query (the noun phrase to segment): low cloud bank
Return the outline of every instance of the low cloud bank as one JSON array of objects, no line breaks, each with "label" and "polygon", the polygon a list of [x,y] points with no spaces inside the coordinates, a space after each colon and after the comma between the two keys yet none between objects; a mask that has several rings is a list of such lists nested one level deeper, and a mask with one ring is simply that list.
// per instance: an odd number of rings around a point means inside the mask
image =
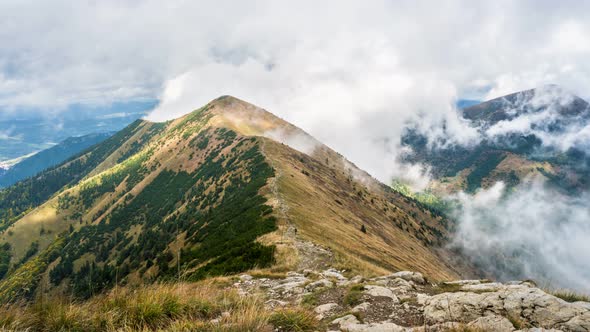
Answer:
[{"label": "low cloud bank", "polygon": [[477,264],[485,270],[504,280],[529,278],[538,281],[542,285],[555,288],[568,288],[590,293],[590,208],[588,204],[590,197],[587,193],[575,198],[564,196],[547,187],[542,181],[535,180],[508,192],[503,183],[499,182],[487,190],[482,190],[473,195],[461,193],[453,197],[461,203],[461,207],[454,212],[454,216],[459,222],[456,236],[452,245],[461,249]]}]

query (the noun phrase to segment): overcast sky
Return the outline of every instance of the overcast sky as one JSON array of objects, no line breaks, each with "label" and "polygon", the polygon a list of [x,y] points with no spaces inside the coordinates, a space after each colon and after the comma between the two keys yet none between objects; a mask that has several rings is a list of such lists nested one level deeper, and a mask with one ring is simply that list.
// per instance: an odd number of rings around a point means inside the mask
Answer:
[{"label": "overcast sky", "polygon": [[[0,111],[5,112],[32,108],[40,112],[64,108],[73,103],[100,105],[121,101],[159,99],[161,103],[149,118],[153,120],[169,119],[190,111],[221,95],[230,94],[263,107],[309,131],[382,179],[391,175],[392,161],[382,156],[397,148],[394,143],[406,119],[427,113],[426,123],[445,119],[460,128],[452,108],[457,98],[483,99],[549,83],[559,84],[584,97],[590,96],[590,1],[288,1],[46,1],[0,0]],[[458,130],[466,141],[471,133]]]}]

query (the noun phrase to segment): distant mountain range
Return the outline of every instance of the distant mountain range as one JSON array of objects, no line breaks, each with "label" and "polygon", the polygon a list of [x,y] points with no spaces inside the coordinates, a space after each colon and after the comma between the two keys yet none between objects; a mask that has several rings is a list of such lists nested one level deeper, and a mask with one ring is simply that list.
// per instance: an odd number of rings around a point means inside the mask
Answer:
[{"label": "distant mountain range", "polygon": [[107,106],[93,107],[75,105],[63,110],[53,112],[36,110],[0,111],[0,162],[11,160],[48,148],[70,137],[76,137],[96,133],[102,133],[118,131],[135,120],[142,117],[156,105],[156,101],[143,101],[141,102],[115,103]]},{"label": "distant mountain range", "polygon": [[509,186],[514,186],[533,176],[543,177],[565,192],[573,194],[590,186],[590,160],[588,142],[577,140],[577,133],[590,125],[590,106],[586,101],[555,86],[547,86],[540,88],[518,92],[464,108],[461,112],[462,117],[481,134],[481,140],[468,146],[453,144],[433,148],[428,135],[409,128],[402,139],[402,144],[412,149],[404,157],[405,161],[424,163],[430,167],[435,178],[430,189],[436,192],[446,193],[464,190],[472,192],[480,188],[486,188],[498,181],[503,181]]},{"label": "distant mountain range", "polygon": [[0,173],[0,188],[9,186],[17,182],[34,175],[48,168],[55,166],[76,155],[88,148],[107,139],[113,133],[98,133],[77,137],[71,137],[52,147],[32,155],[22,158],[11,165],[6,163],[4,167],[0,166],[2,170]]},{"label": "distant mountain range", "polygon": [[461,109],[481,103],[482,102],[478,100],[464,99],[459,99],[456,103],[456,107],[459,109]]}]

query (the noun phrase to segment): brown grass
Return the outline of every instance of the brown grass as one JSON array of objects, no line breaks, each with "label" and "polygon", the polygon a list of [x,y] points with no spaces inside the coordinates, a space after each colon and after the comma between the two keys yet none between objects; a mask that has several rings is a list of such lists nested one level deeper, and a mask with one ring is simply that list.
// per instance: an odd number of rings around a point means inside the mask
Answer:
[{"label": "brown grass", "polygon": [[521,319],[520,317],[511,315],[508,315],[507,318],[515,328],[519,330],[529,327],[526,323],[526,322]]},{"label": "brown grass", "polygon": [[0,328],[11,331],[21,330],[34,331],[205,331],[272,331],[269,321],[272,313],[264,309],[263,300],[254,296],[239,296],[236,291],[224,288],[227,281],[215,280],[192,284],[184,283],[171,285],[159,284],[136,289],[128,288],[119,288],[105,295],[101,295],[84,302],[76,302],[65,299],[55,299],[48,301],[39,301],[33,304],[4,306],[0,308]]},{"label": "brown grass", "polygon": [[[366,276],[387,274],[392,271],[408,270],[421,272],[434,280],[456,279],[458,275],[442,261],[436,252],[415,238],[415,234],[425,232],[415,220],[420,220],[434,227],[439,227],[437,220],[418,210],[411,203],[378,187],[373,179],[365,184],[357,180],[345,166],[342,157],[326,149],[318,149],[312,158],[271,140],[264,138],[264,152],[281,175],[277,182],[284,204],[288,207],[288,218],[292,225],[296,227],[298,237],[313,242],[331,250],[336,260],[328,263],[333,266],[341,267]],[[367,234],[360,231],[361,225],[366,225]],[[396,222],[403,223],[404,230],[397,226]],[[414,212],[416,218],[412,217],[408,211]],[[305,175],[301,170],[306,170],[310,175]]]},{"label": "brown grass", "polygon": [[286,309],[280,310],[272,314],[269,319],[271,323],[278,331],[293,332],[298,332],[313,331],[317,330],[319,323],[312,312],[302,309],[296,308],[298,309]]},{"label": "brown grass", "polygon": [[569,302],[576,302],[580,301],[585,302],[590,302],[590,296],[578,293],[568,290],[555,290],[551,291],[546,291],[552,295],[564,300],[564,301]]}]

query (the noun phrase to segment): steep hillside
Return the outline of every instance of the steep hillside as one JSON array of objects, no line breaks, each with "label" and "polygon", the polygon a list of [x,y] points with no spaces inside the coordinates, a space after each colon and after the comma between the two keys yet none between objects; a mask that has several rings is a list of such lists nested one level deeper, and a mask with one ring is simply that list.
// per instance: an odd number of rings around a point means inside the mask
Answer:
[{"label": "steep hillside", "polygon": [[71,137],[48,149],[41,151],[18,162],[0,174],[0,187],[7,187],[17,182],[32,176],[45,169],[57,165],[87,149],[94,145],[103,141],[109,137],[112,133],[98,133],[77,137]]},{"label": "steep hillside", "polygon": [[469,270],[464,266],[450,264],[453,254],[441,248],[452,225],[444,218],[386,187],[301,130],[261,109],[232,97],[222,97],[183,117],[163,124],[138,121],[92,149],[58,166],[0,192],[2,227],[0,255],[0,296],[3,300],[33,295],[37,292],[72,292],[79,297],[87,297],[119,284],[133,284],[156,280],[198,280],[211,276],[231,274],[257,268],[269,273],[332,265],[373,274],[409,269],[419,271],[434,279],[449,279]]},{"label": "steep hillside", "polygon": [[0,191],[0,229],[4,230],[25,213],[40,205],[66,186],[75,184],[90,173],[106,167],[115,165],[116,163],[137,152],[149,139],[163,128],[163,124],[154,124],[142,122],[138,120],[123,130],[89,150],[68,160],[61,164]]},{"label": "steep hillside", "polygon": [[472,192],[480,188],[486,188],[498,181],[503,181],[511,187],[531,178],[542,177],[567,193],[574,194],[590,185],[590,157],[587,153],[587,143],[572,140],[572,136],[590,126],[590,105],[582,99],[566,92],[556,86],[546,86],[542,88],[519,92],[471,106],[462,110],[462,116],[481,134],[482,140],[470,146],[446,146],[442,148],[434,148],[429,144],[427,136],[414,130],[408,130],[401,142],[412,150],[404,157],[407,161],[424,163],[430,166],[437,181],[433,182],[431,189],[435,192],[453,192],[464,190]]}]

